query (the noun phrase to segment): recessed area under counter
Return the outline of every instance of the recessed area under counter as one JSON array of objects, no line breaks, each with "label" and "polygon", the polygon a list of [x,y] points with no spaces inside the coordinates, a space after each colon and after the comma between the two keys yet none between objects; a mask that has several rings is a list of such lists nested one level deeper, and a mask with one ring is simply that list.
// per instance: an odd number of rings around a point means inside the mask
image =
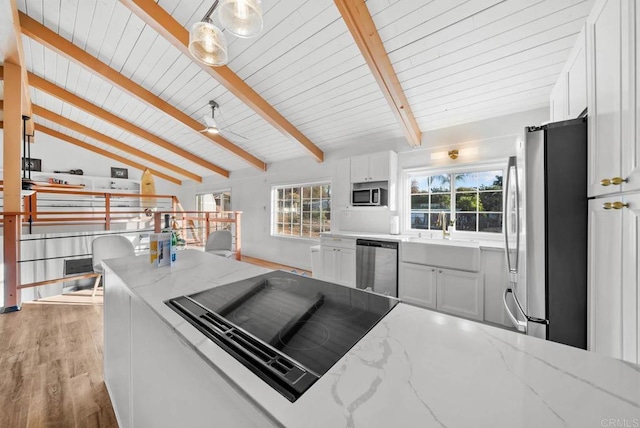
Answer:
[{"label": "recessed area under counter", "polygon": [[191,250],[184,250],[175,267],[152,268],[145,256],[105,261],[105,378],[120,426],[227,426],[337,427],[346,426],[374,428],[398,425],[432,427],[446,426],[511,427],[525,421],[528,426],[561,427],[600,426],[602,421],[614,417],[640,419],[640,369],[621,361],[551,342],[400,303],[299,399],[293,404],[259,379],[254,374],[162,303],[172,297],[204,290],[264,273],[265,269]]}]

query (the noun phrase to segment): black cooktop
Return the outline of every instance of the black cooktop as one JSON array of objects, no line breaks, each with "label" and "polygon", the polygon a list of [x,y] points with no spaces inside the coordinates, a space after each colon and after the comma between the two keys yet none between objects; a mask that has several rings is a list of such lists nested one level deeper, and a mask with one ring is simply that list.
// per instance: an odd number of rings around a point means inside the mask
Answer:
[{"label": "black cooktop", "polygon": [[338,285],[281,271],[277,271],[170,300],[165,303],[286,397],[293,402],[330,368],[399,302],[395,299],[361,290]]}]

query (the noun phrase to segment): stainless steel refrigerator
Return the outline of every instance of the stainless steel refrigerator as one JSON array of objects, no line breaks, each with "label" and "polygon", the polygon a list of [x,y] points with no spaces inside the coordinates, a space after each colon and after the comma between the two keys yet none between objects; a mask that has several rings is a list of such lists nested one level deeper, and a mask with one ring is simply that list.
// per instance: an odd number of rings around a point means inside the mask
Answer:
[{"label": "stainless steel refrigerator", "polygon": [[510,158],[505,183],[505,250],[509,275],[509,285],[504,292],[503,299],[508,314],[517,329],[529,335],[585,349],[587,344],[587,239],[588,221],[587,188],[587,117],[525,129],[523,156]]}]

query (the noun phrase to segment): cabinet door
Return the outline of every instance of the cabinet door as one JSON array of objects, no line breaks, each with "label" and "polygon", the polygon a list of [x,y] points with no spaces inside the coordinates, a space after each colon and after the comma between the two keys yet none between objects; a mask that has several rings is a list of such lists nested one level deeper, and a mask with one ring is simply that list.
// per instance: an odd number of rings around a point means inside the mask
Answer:
[{"label": "cabinet door", "polygon": [[369,180],[374,181],[389,181],[389,169],[390,165],[389,154],[388,152],[383,152],[381,153],[373,154],[369,156]]},{"label": "cabinet door", "polygon": [[550,101],[551,113],[550,117],[551,121],[559,121],[567,119],[568,115],[567,111],[568,107],[567,92],[567,73],[562,72],[550,95]]},{"label": "cabinet door", "polygon": [[621,276],[622,240],[622,218],[623,210],[604,209],[602,204],[614,202],[619,199],[613,197],[595,199],[589,201],[589,298],[589,338],[588,349],[606,355],[616,358],[622,358],[622,280]]},{"label": "cabinet door", "polygon": [[437,269],[433,267],[406,263],[399,263],[399,297],[402,301],[428,308],[436,308],[436,277]]},{"label": "cabinet door", "polygon": [[589,143],[589,197],[618,191],[620,186],[601,186],[601,180],[620,176],[622,117],[621,95],[622,59],[621,0],[609,0],[599,4],[598,10],[594,10],[587,23],[588,48],[587,52],[589,77]]},{"label": "cabinet door", "polygon": [[508,317],[506,310],[503,303],[503,295],[504,291],[509,285],[509,281],[508,277],[504,250],[497,251],[493,250],[483,249],[481,252],[481,272],[483,273],[484,285],[484,320],[491,323],[500,324],[506,327],[513,328],[513,324]]},{"label": "cabinet door", "polygon": [[627,195],[621,200],[629,206],[622,209],[622,306],[622,358],[636,364],[640,364],[640,268],[638,247],[640,243],[640,193]]},{"label": "cabinet door", "polygon": [[362,182],[369,181],[369,156],[360,156],[356,157],[352,157],[350,166],[351,170],[351,183],[358,183]]},{"label": "cabinet door", "polygon": [[631,106],[625,116],[630,125],[630,135],[623,137],[623,155],[621,168],[622,170],[622,178],[627,179],[627,183],[622,184],[622,191],[631,191],[640,190],[640,119],[639,115],[640,111],[640,5],[635,2],[631,2],[633,20],[632,24],[635,28],[635,38],[631,44],[630,56],[635,67],[631,67],[632,73],[631,77],[632,83],[628,89],[627,93],[631,95],[635,93],[635,99],[630,100]]},{"label": "cabinet door", "polygon": [[444,269],[438,269],[437,280],[437,308],[442,311],[465,317],[479,320],[483,320],[484,314],[484,305],[483,298],[484,292],[482,274]]},{"label": "cabinet door", "polygon": [[335,261],[336,273],[335,281],[340,284],[352,287],[356,287],[356,257],[355,250],[343,248],[340,248],[335,251],[336,257]]},{"label": "cabinet door", "polygon": [[325,246],[321,246],[321,273],[320,278],[326,281],[334,281],[336,277],[335,254],[337,248]]},{"label": "cabinet door", "polygon": [[568,106],[567,110],[569,118],[577,118],[587,107],[587,80],[586,57],[586,38],[585,31],[581,31],[575,46],[569,58],[567,75]]}]

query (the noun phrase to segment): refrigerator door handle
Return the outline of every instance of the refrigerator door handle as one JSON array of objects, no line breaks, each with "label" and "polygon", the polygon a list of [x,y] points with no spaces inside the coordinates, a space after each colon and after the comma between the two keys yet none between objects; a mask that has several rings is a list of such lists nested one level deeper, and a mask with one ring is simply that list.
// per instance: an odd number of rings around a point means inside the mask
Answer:
[{"label": "refrigerator door handle", "polygon": [[523,310],[521,306],[517,300],[511,288],[506,288],[503,295],[503,300],[504,306],[509,317],[516,329],[526,334],[527,332],[527,322],[519,320],[516,317],[511,311],[507,302],[507,298],[508,294],[512,294],[517,308],[523,317],[526,319],[526,315]]},{"label": "refrigerator door handle", "polygon": [[[547,319],[532,317],[526,314],[523,309],[515,294],[511,288],[506,288],[503,297],[503,302],[508,315],[514,325],[520,331],[527,333],[527,324],[528,322],[546,325],[549,325],[549,321]],[[525,321],[518,320],[513,314],[510,309],[507,303],[507,294],[512,294],[514,301],[519,312],[525,320]]]},{"label": "refrigerator door handle", "polygon": [[[520,213],[520,195],[518,178],[517,161],[516,156],[509,157],[505,186],[505,195],[504,234],[506,258],[509,277],[509,281],[514,284],[517,283],[518,263],[520,240],[520,223],[519,219]],[[512,261],[511,250],[509,243],[509,217],[511,213],[509,211],[509,197],[511,193],[511,172],[512,168],[514,173],[514,184],[515,212],[514,218],[516,242],[515,251],[515,260]]]}]

